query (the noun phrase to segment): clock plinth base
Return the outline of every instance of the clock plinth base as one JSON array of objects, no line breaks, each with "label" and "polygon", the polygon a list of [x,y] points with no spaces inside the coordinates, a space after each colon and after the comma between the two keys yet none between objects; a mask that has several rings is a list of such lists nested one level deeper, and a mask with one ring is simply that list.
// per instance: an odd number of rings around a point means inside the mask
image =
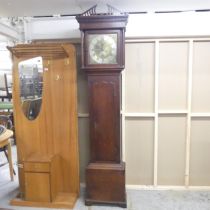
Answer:
[{"label": "clock plinth base", "polygon": [[86,198],[85,200],[85,204],[86,206],[99,205],[104,205],[117,206],[123,208],[127,208],[127,204],[126,200],[123,202],[117,202],[101,201],[89,199]]},{"label": "clock plinth base", "polygon": [[90,163],[86,169],[86,195],[85,204],[87,205],[98,204],[102,204],[113,205],[122,207],[126,208],[127,204],[126,203],[125,180],[125,163],[123,162],[118,164],[106,163]]}]

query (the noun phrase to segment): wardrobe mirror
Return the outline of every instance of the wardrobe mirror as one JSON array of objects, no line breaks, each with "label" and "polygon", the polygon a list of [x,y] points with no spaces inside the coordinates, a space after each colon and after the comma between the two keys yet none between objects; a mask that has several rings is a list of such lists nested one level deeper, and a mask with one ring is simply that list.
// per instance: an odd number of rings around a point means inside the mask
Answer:
[{"label": "wardrobe mirror", "polygon": [[30,120],[34,120],[38,115],[40,111],[42,102],[43,79],[43,62],[42,57],[36,57],[34,58],[22,61],[18,64],[19,75],[20,89],[20,94],[21,104],[23,112],[28,119]]}]

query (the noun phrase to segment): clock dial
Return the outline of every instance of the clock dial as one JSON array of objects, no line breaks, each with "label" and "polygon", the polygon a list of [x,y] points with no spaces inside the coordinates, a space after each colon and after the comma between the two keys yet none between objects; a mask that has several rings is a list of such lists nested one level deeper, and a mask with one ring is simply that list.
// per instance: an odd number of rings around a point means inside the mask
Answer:
[{"label": "clock dial", "polygon": [[117,62],[117,34],[89,34],[88,37],[89,48],[88,49],[88,60],[89,64],[116,64]]}]

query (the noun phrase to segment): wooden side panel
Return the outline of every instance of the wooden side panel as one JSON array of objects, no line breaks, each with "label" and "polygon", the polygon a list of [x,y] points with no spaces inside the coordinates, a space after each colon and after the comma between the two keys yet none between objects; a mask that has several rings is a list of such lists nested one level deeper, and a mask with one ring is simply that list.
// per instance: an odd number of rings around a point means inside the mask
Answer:
[{"label": "wooden side panel", "polygon": [[[47,60],[43,60],[44,69],[43,88],[43,93],[41,110],[38,116],[35,120],[29,121],[22,112],[21,105],[19,85],[18,64],[21,61],[25,59],[23,58],[19,59],[14,57],[13,75],[14,81],[13,91],[14,109],[14,114],[17,144],[19,162],[22,163],[29,156],[34,153],[38,153],[41,155],[52,155],[59,154],[61,158],[61,167],[63,183],[61,187],[61,192],[75,193],[79,193],[79,174],[77,126],[77,101],[76,68],[75,50],[72,45],[64,44],[63,45],[70,58],[63,58]],[[20,184],[23,194],[24,192],[24,177],[22,173],[20,173]]]},{"label": "wooden side panel", "polygon": [[50,175],[51,189],[51,193],[52,201],[56,201],[55,200],[59,192],[61,192],[63,184],[62,175],[61,167],[60,156],[56,155],[53,159],[51,163],[51,171]]},{"label": "wooden side panel", "polygon": [[91,147],[91,161],[116,161],[120,162],[120,111],[119,109],[120,105],[119,100],[120,102],[119,86],[120,78],[119,74],[115,76],[105,76],[89,75],[90,101],[91,105],[90,116],[90,125]]}]

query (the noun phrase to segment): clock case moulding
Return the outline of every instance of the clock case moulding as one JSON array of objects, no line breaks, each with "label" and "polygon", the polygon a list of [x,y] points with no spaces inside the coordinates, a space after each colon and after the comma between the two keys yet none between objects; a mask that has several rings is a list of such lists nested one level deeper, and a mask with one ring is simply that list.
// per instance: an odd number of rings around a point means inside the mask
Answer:
[{"label": "clock case moulding", "polygon": [[[110,71],[122,71],[123,68],[124,70],[125,60],[124,51],[125,51],[124,47],[125,33],[125,28],[127,21],[128,15],[95,15],[93,16],[77,16],[76,18],[79,23],[80,23],[81,37],[81,41],[82,53],[81,51],[82,66],[81,68],[87,71],[93,71],[97,68],[97,71]],[[116,33],[118,38],[117,39],[117,63],[115,64],[92,64],[88,63],[88,35],[91,34],[114,34],[112,33]]]}]

